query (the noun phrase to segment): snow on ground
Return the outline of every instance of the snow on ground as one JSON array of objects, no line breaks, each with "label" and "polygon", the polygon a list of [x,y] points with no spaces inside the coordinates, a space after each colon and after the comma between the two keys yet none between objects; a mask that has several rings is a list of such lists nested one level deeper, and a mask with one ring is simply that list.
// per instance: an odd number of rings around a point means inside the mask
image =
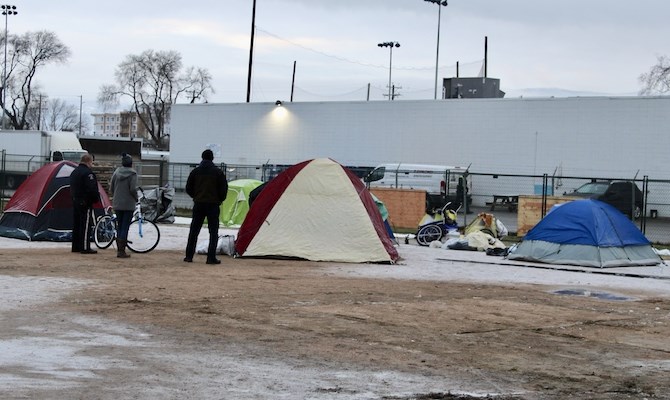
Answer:
[{"label": "snow on ground", "polygon": [[[97,399],[115,399],[119,390],[129,393],[141,393],[146,398],[171,398],[184,389],[180,385],[187,378],[191,398],[312,398],[348,400],[378,398],[380,394],[393,394],[437,391],[448,383],[458,388],[458,382],[390,371],[373,372],[350,368],[345,369],[324,365],[306,365],[301,360],[262,358],[249,359],[248,352],[256,350],[230,346],[222,353],[183,344],[168,343],[136,327],[100,318],[51,312],[39,306],[53,301],[88,282],[59,278],[0,276],[0,319],[4,324],[0,338],[0,368],[0,395],[12,398],[25,398],[37,388],[48,390],[78,390],[92,380],[103,379],[106,369],[128,374],[128,379],[108,381],[105,387],[110,391],[96,394]],[[624,292],[630,296],[670,296],[670,267],[664,264],[654,267],[630,267],[605,270],[515,262],[477,252],[448,250],[401,243],[398,250],[402,258],[396,265],[329,263],[326,271],[332,275],[386,279],[412,279],[484,284],[545,284],[548,291],[568,288],[595,291]],[[175,224],[160,225],[161,239],[156,251],[185,249],[189,219],[178,218]],[[32,249],[55,248],[69,249],[71,243],[31,242],[0,237],[0,249],[25,248],[28,257]],[[364,381],[367,392],[324,392],[316,396],[313,388],[357,387]],[[235,229],[220,229],[220,235],[237,234]],[[225,387],[218,385],[221,376],[227,376]],[[131,358],[126,357],[125,347],[133,349]],[[208,233],[203,229],[199,238],[205,239]]]},{"label": "snow on ground", "polygon": [[[574,286],[586,288],[595,288],[647,292],[651,295],[670,296],[670,266],[665,263],[651,267],[627,267],[603,269],[510,261],[501,257],[488,256],[482,252],[451,250],[418,246],[414,244],[401,244],[398,248],[401,259],[397,265],[371,264],[352,264],[342,263],[329,267],[331,273],[355,277],[374,277],[388,279],[409,279],[500,284],[538,284],[556,287]],[[155,251],[185,249],[190,219],[178,216],[174,224],[160,224],[161,237],[160,242]],[[41,242],[31,242],[0,237],[0,248],[25,248],[30,249],[70,247],[70,243]],[[237,229],[219,229],[219,235],[236,235]],[[208,234],[204,228],[199,235],[199,240],[207,239]]]}]

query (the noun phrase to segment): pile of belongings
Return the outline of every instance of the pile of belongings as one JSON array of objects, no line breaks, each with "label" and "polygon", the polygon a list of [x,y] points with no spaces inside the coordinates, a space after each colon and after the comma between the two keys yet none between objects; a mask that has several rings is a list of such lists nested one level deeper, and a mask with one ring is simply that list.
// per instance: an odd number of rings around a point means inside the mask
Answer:
[{"label": "pile of belongings", "polygon": [[492,214],[482,212],[469,224],[465,227],[463,236],[456,238],[451,238],[439,247],[446,249],[462,250],[481,251],[485,251],[489,254],[494,255],[505,255],[506,245],[500,240],[508,234],[508,230],[501,221]]},{"label": "pile of belongings", "polygon": [[[235,254],[235,235],[219,235],[216,250],[216,254],[234,256]],[[196,254],[207,254],[208,250],[209,243],[209,239],[205,239],[197,244],[196,249]]]},{"label": "pile of belongings", "polygon": [[164,186],[149,190],[145,190],[139,193],[139,199],[143,216],[147,220],[157,223],[174,223],[176,213],[176,209],[172,202],[175,195],[175,191],[174,187]]}]

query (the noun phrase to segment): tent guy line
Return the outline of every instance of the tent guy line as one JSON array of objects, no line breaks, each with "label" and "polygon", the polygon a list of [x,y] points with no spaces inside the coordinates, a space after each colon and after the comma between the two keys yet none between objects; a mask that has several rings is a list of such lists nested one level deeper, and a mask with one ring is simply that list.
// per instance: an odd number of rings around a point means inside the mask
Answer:
[{"label": "tent guy line", "polygon": [[[440,258],[436,258],[437,261],[450,262],[461,262],[478,264],[491,265],[491,264],[505,266],[509,266],[525,268],[547,269],[549,270],[569,272],[580,272],[584,273],[635,278],[666,280],[670,280],[670,276],[650,275],[639,274],[633,273],[615,272],[599,270],[587,270],[575,268],[544,265],[521,264],[501,262],[488,262],[473,260],[456,259]],[[664,261],[661,265],[668,266]]]}]

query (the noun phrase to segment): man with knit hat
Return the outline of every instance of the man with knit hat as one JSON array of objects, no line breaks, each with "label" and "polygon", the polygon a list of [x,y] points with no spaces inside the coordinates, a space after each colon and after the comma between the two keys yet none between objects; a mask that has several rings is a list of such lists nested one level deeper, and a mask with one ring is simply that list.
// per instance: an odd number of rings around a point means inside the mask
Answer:
[{"label": "man with knit hat", "polygon": [[112,205],[117,217],[117,258],[128,258],[131,256],[125,252],[130,224],[136,204],[138,200],[137,172],[132,168],[132,157],[124,153],[121,158],[122,166],[117,168],[112,175],[110,182],[110,190],[113,196]]},{"label": "man with knit hat", "polygon": [[216,258],[216,250],[218,242],[218,234],[220,205],[226,198],[228,187],[225,173],[213,163],[213,153],[209,148],[202,152],[202,161],[189,175],[185,189],[194,202],[192,213],[192,217],[184,261],[192,263],[195,252],[198,235],[206,217],[208,222],[209,242],[206,264],[221,264],[220,260]]}]

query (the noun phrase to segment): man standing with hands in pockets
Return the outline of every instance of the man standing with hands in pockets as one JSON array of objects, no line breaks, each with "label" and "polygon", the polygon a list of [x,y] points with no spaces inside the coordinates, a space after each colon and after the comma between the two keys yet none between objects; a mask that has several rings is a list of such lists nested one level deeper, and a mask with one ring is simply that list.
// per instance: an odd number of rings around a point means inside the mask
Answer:
[{"label": "man standing with hands in pockets", "polygon": [[192,262],[195,253],[197,238],[206,217],[208,221],[209,241],[206,264],[221,264],[220,260],[216,258],[216,250],[218,242],[218,234],[220,206],[227,196],[228,185],[224,172],[213,163],[213,153],[209,148],[202,152],[202,161],[189,175],[185,188],[188,195],[193,199],[194,203],[184,262]]}]

